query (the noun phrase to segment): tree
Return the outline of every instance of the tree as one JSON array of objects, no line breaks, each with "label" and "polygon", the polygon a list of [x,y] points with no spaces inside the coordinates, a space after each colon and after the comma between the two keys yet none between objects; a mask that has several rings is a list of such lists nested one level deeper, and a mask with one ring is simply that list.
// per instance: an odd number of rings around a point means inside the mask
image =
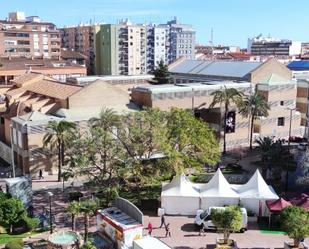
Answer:
[{"label": "tree", "polygon": [[109,109],[103,109],[99,118],[90,120],[90,127],[83,132],[80,136],[73,140],[70,144],[71,148],[69,154],[68,171],[72,172],[76,175],[83,175],[87,176],[94,186],[99,186],[107,191],[106,196],[106,205],[108,205],[111,200],[112,193],[118,186],[119,179],[118,178],[119,174],[118,172],[124,165],[124,150],[121,143],[117,138],[117,131],[121,125],[119,116]]},{"label": "tree", "polygon": [[0,210],[2,210],[1,214],[2,216],[0,220],[5,226],[9,227],[9,231],[11,235],[13,232],[14,225],[23,220],[27,215],[24,205],[19,199],[11,198],[10,198],[0,203]]},{"label": "tree", "polygon": [[156,80],[158,84],[168,84],[169,82],[170,72],[169,74],[168,66],[164,64],[164,62],[165,61],[161,60],[158,65],[156,69],[155,69],[153,73],[155,77],[154,79]]},{"label": "tree", "polygon": [[239,113],[250,120],[250,149],[252,149],[252,141],[254,124],[254,120],[258,117],[262,117],[262,116],[266,117],[268,116],[268,112],[270,108],[267,102],[264,98],[256,93],[250,95],[245,97],[240,106]]},{"label": "tree", "polygon": [[213,209],[211,213],[212,221],[216,228],[223,233],[224,237],[224,244],[227,244],[228,242],[231,231],[233,232],[238,231],[242,228],[242,215],[240,210],[239,207],[235,206],[229,206],[222,209]]},{"label": "tree", "polygon": [[288,236],[294,240],[294,246],[298,248],[301,239],[306,237],[309,236],[309,213],[303,208],[295,206],[288,206],[281,212],[281,216],[282,228],[288,235]]},{"label": "tree", "polygon": [[213,130],[204,121],[197,119],[188,111],[182,109],[174,108],[167,114],[167,123],[168,135],[166,140],[168,144],[165,148],[165,151],[171,161],[171,165],[178,163],[175,167],[186,168],[188,167],[203,168],[205,164],[214,165],[220,160],[220,150],[218,141]]},{"label": "tree", "polygon": [[71,138],[74,133],[76,127],[75,123],[63,120],[58,122],[56,121],[50,121],[47,126],[48,130],[43,139],[43,142],[44,146],[50,146],[51,150],[53,150],[57,147],[58,155],[58,180],[60,183],[62,174],[61,173],[61,169],[64,164],[65,150],[65,146],[67,143]]},{"label": "tree", "polygon": [[71,213],[72,226],[72,230],[75,231],[75,220],[77,216],[81,213],[81,206],[79,202],[75,201],[71,202],[70,202],[68,207],[67,210],[70,215]]},{"label": "tree", "polygon": [[85,242],[81,248],[82,249],[96,249],[96,246],[91,243],[92,242],[87,241],[86,244]]},{"label": "tree", "polygon": [[224,125],[223,129],[224,133],[223,140],[223,144],[224,148],[223,149],[223,153],[226,153],[226,132],[227,116],[231,104],[235,104],[240,107],[242,100],[242,96],[243,94],[237,90],[233,88],[228,88],[224,86],[225,87],[212,93],[213,97],[213,100],[211,104],[210,103],[210,108],[214,108],[217,104],[223,104],[224,106]]},{"label": "tree", "polygon": [[94,216],[98,207],[97,203],[93,200],[92,199],[88,199],[80,202],[80,209],[81,211],[84,215],[84,241],[87,242],[88,238],[89,219],[89,218],[93,216]]}]

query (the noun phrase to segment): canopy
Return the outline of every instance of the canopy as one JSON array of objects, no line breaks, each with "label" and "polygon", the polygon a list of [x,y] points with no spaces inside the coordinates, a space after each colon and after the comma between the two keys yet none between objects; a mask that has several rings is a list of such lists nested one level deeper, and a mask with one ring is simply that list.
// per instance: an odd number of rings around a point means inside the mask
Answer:
[{"label": "canopy", "polygon": [[193,184],[190,182],[184,174],[180,174],[182,175],[175,176],[171,182],[167,184],[162,186],[162,191],[161,196],[174,196],[195,197],[199,197],[199,193],[198,189],[194,188]]},{"label": "canopy", "polygon": [[202,186],[201,186],[200,190],[201,204],[201,208],[205,210],[206,209],[212,206],[237,205],[239,201],[239,197],[238,193],[234,190],[232,188],[223,175],[220,169],[218,169],[214,176],[211,179],[208,183]]},{"label": "canopy", "polygon": [[200,203],[199,192],[187,178],[184,174],[179,176],[175,176],[171,182],[167,184],[162,186],[161,201],[161,206],[164,210],[165,214],[178,215],[195,215],[197,210],[200,209]]},{"label": "canopy", "polygon": [[279,198],[278,200],[270,200],[266,201],[266,204],[270,212],[278,212],[282,211],[285,207],[293,205],[288,201],[284,200],[283,198]]},{"label": "canopy", "polygon": [[260,173],[258,169],[246,184],[242,185],[237,188],[237,192],[239,193],[241,199],[246,198],[255,198],[269,200],[275,200],[279,199],[278,195],[274,191],[271,186],[267,185]]}]

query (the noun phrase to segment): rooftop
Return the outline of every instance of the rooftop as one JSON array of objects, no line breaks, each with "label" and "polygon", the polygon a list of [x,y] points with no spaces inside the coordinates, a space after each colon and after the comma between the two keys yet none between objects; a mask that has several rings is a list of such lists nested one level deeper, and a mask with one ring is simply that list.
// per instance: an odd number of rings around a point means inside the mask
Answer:
[{"label": "rooftop", "polygon": [[261,62],[237,61],[215,61],[193,60],[182,60],[174,63],[170,65],[169,69],[171,73],[190,74],[213,76],[223,77],[238,78],[243,78],[252,71],[259,67],[263,63]]},{"label": "rooftop", "polygon": [[301,61],[294,61],[290,62],[287,66],[290,70],[294,71],[298,71],[309,70],[309,60],[303,60]]},{"label": "rooftop", "polygon": [[248,82],[242,82],[236,83],[232,81],[208,81],[210,82],[200,83],[185,83],[173,85],[172,84],[158,85],[154,85],[138,86],[132,89],[132,91],[151,92],[149,93],[155,94],[159,93],[176,92],[189,92],[201,90],[218,90],[223,87],[232,88],[248,88],[252,85]]}]

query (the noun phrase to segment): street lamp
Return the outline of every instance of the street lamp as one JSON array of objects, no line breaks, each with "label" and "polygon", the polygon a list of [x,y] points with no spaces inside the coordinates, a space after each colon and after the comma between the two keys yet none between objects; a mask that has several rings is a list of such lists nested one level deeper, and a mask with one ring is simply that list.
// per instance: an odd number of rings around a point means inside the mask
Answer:
[{"label": "street lamp", "polygon": [[47,194],[47,195],[49,199],[49,209],[51,210],[49,210],[50,226],[50,232],[52,235],[53,231],[52,216],[52,210],[51,203],[51,199],[54,194],[52,192],[48,191]]},{"label": "street lamp", "polygon": [[[292,121],[292,112],[297,109],[295,108],[289,108],[289,107],[286,109],[290,111],[290,120],[289,127],[288,144],[288,157],[290,157],[290,139],[291,135]],[[285,186],[285,192],[287,195],[288,187],[289,171],[289,159],[291,158],[288,158],[287,163],[286,173]]]}]

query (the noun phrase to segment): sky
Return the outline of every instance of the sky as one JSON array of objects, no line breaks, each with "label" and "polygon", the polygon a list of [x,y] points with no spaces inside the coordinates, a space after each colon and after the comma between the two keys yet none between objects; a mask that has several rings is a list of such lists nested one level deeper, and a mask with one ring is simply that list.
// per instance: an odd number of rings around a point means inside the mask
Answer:
[{"label": "sky", "polygon": [[204,44],[209,44],[211,37],[211,29],[213,29],[213,40],[214,44],[231,45],[246,47],[248,37],[253,37],[261,34],[272,37],[290,39],[298,41],[309,41],[309,0],[0,0],[0,19],[5,19],[8,12],[17,11],[25,11],[27,16],[34,15],[38,15],[45,21],[50,21],[54,23],[59,27],[89,22],[91,20],[96,22],[115,23],[123,18],[127,18],[134,23],[150,22],[157,23],[165,23],[176,15],[179,22],[193,25],[197,34],[197,43]]}]

